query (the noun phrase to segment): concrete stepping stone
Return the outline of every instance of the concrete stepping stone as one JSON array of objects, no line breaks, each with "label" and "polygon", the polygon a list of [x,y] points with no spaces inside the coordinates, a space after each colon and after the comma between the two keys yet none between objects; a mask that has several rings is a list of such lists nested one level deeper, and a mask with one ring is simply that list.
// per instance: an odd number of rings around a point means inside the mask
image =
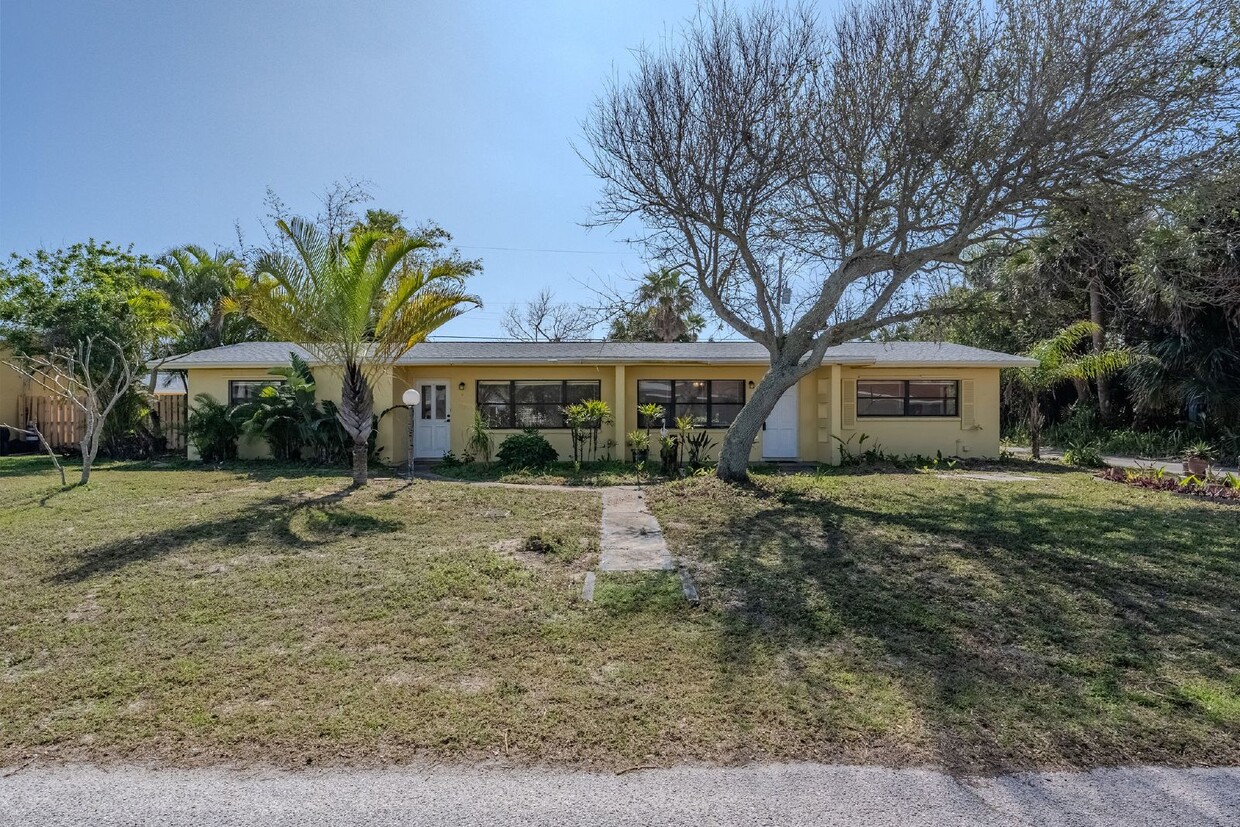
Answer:
[{"label": "concrete stepping stone", "polygon": [[647,506],[641,489],[630,486],[619,486],[602,489],[601,554],[599,570],[613,572],[671,570],[675,568],[659,524]]}]

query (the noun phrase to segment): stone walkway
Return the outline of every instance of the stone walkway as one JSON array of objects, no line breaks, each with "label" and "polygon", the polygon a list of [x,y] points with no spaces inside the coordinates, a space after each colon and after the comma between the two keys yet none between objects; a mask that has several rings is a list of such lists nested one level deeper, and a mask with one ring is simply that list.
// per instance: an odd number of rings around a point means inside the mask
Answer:
[{"label": "stone walkway", "polygon": [[644,491],[634,486],[617,486],[602,489],[601,554],[599,570],[609,572],[670,570],[675,568],[659,524],[647,506]]}]

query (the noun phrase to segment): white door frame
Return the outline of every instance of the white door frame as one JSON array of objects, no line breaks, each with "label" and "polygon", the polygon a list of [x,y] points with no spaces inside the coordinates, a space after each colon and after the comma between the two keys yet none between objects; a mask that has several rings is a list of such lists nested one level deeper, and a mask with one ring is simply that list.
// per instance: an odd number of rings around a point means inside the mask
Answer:
[{"label": "white door frame", "polygon": [[[762,438],[762,455],[764,459],[798,459],[798,414],[799,404],[798,385],[794,384],[782,395],[765,423]],[[771,436],[776,436],[775,441],[767,438]]]},{"label": "white door frame", "polygon": [[[426,400],[424,389],[428,384],[432,389],[440,384],[444,387],[445,403],[445,419],[441,422],[435,419],[423,420],[421,416],[422,403],[414,410],[415,424],[415,459],[440,459],[447,451],[451,450],[451,385],[448,380],[440,378],[420,379],[414,381],[413,385]],[[442,434],[442,445],[435,443],[438,434]],[[434,412],[433,401],[431,411],[433,417]]]}]

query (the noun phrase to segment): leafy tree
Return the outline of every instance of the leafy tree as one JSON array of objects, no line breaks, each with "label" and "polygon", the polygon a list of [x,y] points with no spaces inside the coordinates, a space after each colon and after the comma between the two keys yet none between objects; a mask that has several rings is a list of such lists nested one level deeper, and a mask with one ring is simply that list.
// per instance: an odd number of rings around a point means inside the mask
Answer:
[{"label": "leafy tree", "polygon": [[462,313],[465,305],[481,305],[477,298],[464,292],[464,280],[478,269],[478,263],[442,253],[448,234],[436,228],[405,236],[391,236],[369,230],[339,236],[302,219],[277,223],[294,254],[273,250],[261,258],[241,303],[229,303],[227,307],[239,306],[276,335],[302,345],[342,377],[342,399],[336,415],[352,443],[353,482],[358,486],[366,484],[368,444],[374,425],[373,384],[379,377],[387,375],[396,359],[444,323]]},{"label": "leafy tree", "polygon": [[1010,385],[1022,393],[1027,403],[1027,422],[1031,438],[1031,448],[1034,459],[1040,459],[1040,438],[1042,422],[1041,396],[1067,381],[1096,379],[1101,376],[1113,375],[1124,369],[1131,361],[1131,355],[1127,351],[1110,349],[1080,355],[1076,353],[1083,340],[1092,338],[1096,331],[1094,322],[1082,321],[1070,325],[1054,336],[1037,343],[1024,354],[1037,360],[1038,366],[1010,369],[1008,375]]},{"label": "leafy tree", "polygon": [[1124,304],[1118,319],[1119,332],[1146,358],[1134,364],[1127,377],[1138,413],[1147,418],[1205,410],[1214,421],[1240,424],[1240,165],[1175,199],[1144,229],[1131,264],[1125,270]]},{"label": "leafy tree", "polygon": [[[118,345],[132,364],[154,355],[162,340],[174,332],[170,305],[162,292],[149,287],[150,260],[126,248],[92,240],[52,251],[40,250],[29,256],[11,255],[8,266],[0,270],[0,334],[17,354],[49,354],[56,351],[73,351],[89,336],[105,337]],[[94,370],[106,370],[115,355],[110,348],[93,349]]]},{"label": "leafy tree", "polygon": [[820,366],[828,347],[925,316],[936,277],[985,243],[1036,236],[1053,204],[1103,183],[1137,194],[1163,191],[1226,157],[1219,149],[1234,139],[1240,84],[1231,0],[1018,0],[990,5],[963,0],[872,0],[843,7],[825,26],[808,6],[708,11],[662,49],[641,52],[633,76],[606,89],[586,121],[586,161],[603,183],[595,221],[613,226],[636,217],[646,228],[642,238],[655,261],[681,262],[714,315],[770,353],[770,368],[724,436],[717,473],[724,479],[744,478],[754,438],[784,392]]},{"label": "leafy tree", "polygon": [[663,268],[645,275],[631,298],[618,302],[619,315],[613,322],[607,338],[617,341],[657,342],[694,342],[705,325],[705,319],[697,309],[697,297],[692,284],[681,271]]}]

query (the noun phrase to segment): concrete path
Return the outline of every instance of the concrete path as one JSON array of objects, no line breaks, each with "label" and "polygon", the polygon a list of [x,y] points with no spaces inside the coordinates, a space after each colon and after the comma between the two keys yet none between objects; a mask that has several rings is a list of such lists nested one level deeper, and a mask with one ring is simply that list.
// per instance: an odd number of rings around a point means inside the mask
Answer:
[{"label": "concrete path", "polygon": [[643,490],[634,486],[615,486],[602,489],[601,552],[599,571],[645,571],[674,569],[674,565],[659,524],[647,506]]},{"label": "concrete path", "polygon": [[[1153,469],[1164,468],[1168,473],[1182,475],[1184,471],[1182,462],[1171,459],[1154,459],[1108,455],[1104,455],[1102,459],[1106,464],[1115,467],[1136,469],[1141,468]],[[1043,459],[1062,460],[1063,452],[1057,449],[1051,449],[1043,448],[1041,454]],[[1234,466],[1212,464],[1213,471],[1217,473],[1236,473],[1238,469]],[[1031,455],[1031,449],[1024,447],[1015,447],[1006,449],[1015,455],[1026,457]]]},{"label": "concrete path", "polygon": [[0,780],[0,824],[27,827],[95,826],[224,827],[293,827],[429,825],[500,825],[535,826],[680,825],[734,827],[753,825],[903,827],[974,825],[981,827],[1156,827],[1232,827],[1240,823],[1240,769],[1183,770],[1148,768],[1012,775],[964,781],[932,771],[796,764],[724,768],[693,767],[628,773],[623,775],[524,769],[443,768],[301,772],[72,767],[32,767]]}]

